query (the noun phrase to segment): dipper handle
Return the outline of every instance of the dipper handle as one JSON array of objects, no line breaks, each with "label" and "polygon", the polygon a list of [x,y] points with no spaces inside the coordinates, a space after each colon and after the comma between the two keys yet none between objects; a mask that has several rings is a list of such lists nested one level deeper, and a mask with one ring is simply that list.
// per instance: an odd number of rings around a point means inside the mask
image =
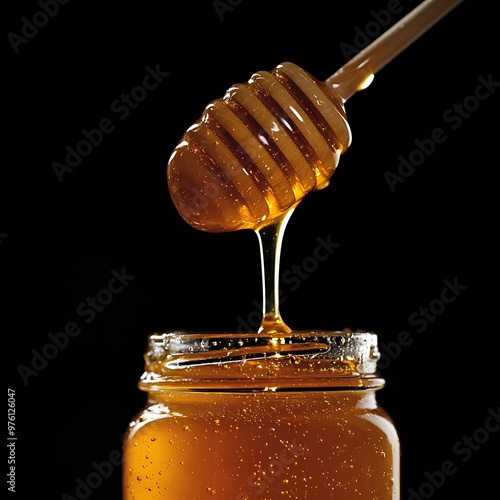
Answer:
[{"label": "dipper handle", "polygon": [[324,82],[345,102],[356,92],[365,88],[371,83],[373,76],[453,9],[464,0],[425,0],[419,5],[350,60]]}]

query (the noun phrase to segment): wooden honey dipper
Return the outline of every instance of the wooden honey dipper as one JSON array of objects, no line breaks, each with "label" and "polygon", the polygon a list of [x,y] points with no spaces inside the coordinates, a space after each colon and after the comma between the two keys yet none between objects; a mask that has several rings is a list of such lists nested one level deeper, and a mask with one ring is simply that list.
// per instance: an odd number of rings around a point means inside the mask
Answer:
[{"label": "wooden honey dipper", "polygon": [[205,109],[200,119],[187,130],[170,157],[167,169],[168,187],[174,203],[181,216],[193,227],[207,232],[223,232],[244,229],[257,230],[278,220],[297,205],[305,195],[312,191],[326,187],[338,164],[340,156],[351,144],[351,134],[344,108],[345,102],[356,92],[367,87],[377,72],[455,7],[464,0],[426,0],[323,82],[319,82],[308,73],[291,62],[280,64],[273,70],[256,72],[246,83],[234,84],[222,98],[211,102]]}]

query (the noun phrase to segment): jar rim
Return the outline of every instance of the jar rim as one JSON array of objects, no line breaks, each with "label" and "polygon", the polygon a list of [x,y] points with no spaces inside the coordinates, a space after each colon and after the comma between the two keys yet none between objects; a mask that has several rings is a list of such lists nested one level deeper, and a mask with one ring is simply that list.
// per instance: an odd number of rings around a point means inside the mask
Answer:
[{"label": "jar rim", "polygon": [[377,346],[377,336],[374,332],[346,329],[341,331],[295,331],[285,334],[269,334],[226,332],[196,332],[174,331],[150,334],[148,348],[144,357],[146,370],[141,379],[141,385],[164,384],[177,387],[188,381],[190,386],[200,386],[204,382],[218,380],[221,386],[234,386],[243,381],[251,386],[259,386],[270,381],[286,380],[314,379],[319,385],[328,384],[335,378],[376,378],[376,366],[380,356]]},{"label": "jar rim", "polygon": [[[195,332],[175,331],[149,334],[149,349],[147,355],[150,359],[169,358],[168,365],[178,367],[207,362],[215,362],[218,358],[225,361],[254,358],[290,355],[300,355],[310,358],[333,359],[341,361],[347,360],[356,363],[360,373],[371,373],[375,371],[377,362],[380,357],[377,346],[377,335],[373,332],[357,330],[353,331],[347,329],[340,331],[324,331],[320,330],[302,331],[294,331],[286,335],[249,333],[221,332]],[[200,357],[199,353],[210,353],[210,355]]]}]

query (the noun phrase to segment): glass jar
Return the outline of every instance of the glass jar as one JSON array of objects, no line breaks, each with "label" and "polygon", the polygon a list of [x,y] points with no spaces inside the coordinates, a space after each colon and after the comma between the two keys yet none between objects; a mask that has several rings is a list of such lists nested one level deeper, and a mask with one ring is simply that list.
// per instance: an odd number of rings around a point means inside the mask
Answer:
[{"label": "glass jar", "polygon": [[390,417],[377,404],[376,393],[385,383],[376,372],[376,364],[379,357],[376,334],[361,331],[319,332],[295,332],[278,337],[255,334],[221,334],[166,333],[149,335],[149,351],[145,354],[146,368],[138,386],[148,394],[147,404],[131,422],[124,440],[123,467],[123,500],[142,500],[158,498],[187,499],[217,498],[230,499],[340,499],[399,500],[399,438]]}]

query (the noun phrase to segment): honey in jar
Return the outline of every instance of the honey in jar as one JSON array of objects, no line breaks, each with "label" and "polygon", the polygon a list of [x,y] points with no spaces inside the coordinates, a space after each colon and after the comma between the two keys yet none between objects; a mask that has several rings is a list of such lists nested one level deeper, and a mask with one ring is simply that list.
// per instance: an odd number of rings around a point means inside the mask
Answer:
[{"label": "honey in jar", "polygon": [[276,336],[264,334],[201,334],[176,332],[150,335],[145,370],[139,385],[148,395],[147,404],[131,422],[124,441],[123,470],[123,499],[127,500],[220,498],[225,499],[342,499],[391,500],[399,499],[399,440],[391,419],[377,403],[375,392],[384,386],[384,380],[376,373],[377,339],[374,333],[345,330],[341,332],[297,332]]}]

